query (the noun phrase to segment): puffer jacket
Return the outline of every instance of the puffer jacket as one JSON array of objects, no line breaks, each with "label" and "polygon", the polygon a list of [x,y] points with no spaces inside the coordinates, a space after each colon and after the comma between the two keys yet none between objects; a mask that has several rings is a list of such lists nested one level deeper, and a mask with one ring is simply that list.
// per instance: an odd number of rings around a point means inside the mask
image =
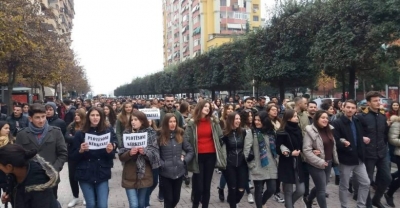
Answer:
[{"label": "puffer jacket", "polygon": [[395,155],[400,156],[400,121],[400,117],[394,115],[390,117],[390,122],[391,120],[392,124],[389,130],[389,143],[393,145],[395,147],[394,154]]},{"label": "puffer jacket", "polygon": [[[212,132],[212,133],[214,144],[216,151],[216,155],[217,159],[215,167],[217,168],[224,169],[226,168],[226,149],[223,145],[221,140],[223,136],[221,128],[219,124],[219,120],[217,118],[213,117],[211,118]],[[185,130],[184,137],[185,140],[189,141],[189,142],[192,146],[194,150],[195,155],[193,160],[190,161],[187,167],[189,171],[195,173],[199,173],[198,158],[198,149],[197,126],[194,121],[193,119],[190,119]]]},{"label": "puffer jacket", "polygon": [[[170,141],[165,145],[160,144],[159,149],[160,147],[160,158],[161,162],[160,175],[167,178],[173,179],[177,179],[185,174],[185,164],[188,164],[192,160],[194,155],[194,151],[191,145],[187,140],[183,139],[184,142],[178,143],[175,136],[175,131],[170,136]],[[182,152],[185,152],[184,161],[181,160]]]},{"label": "puffer jacket", "polygon": [[259,145],[256,133],[250,129],[246,131],[244,151],[245,158],[248,158],[252,148],[254,156],[253,161],[247,162],[250,170],[250,176],[252,180],[258,180],[277,179],[278,177],[277,163],[277,159],[273,157],[270,150],[269,141],[269,135],[264,134],[264,139],[266,144],[267,152],[267,156],[269,163],[266,167],[261,167],[260,153],[259,149]]},{"label": "puffer jacket", "polygon": [[237,135],[236,131],[233,131],[227,135],[222,138],[223,141],[226,147],[227,155],[227,165],[229,166],[238,167],[245,163],[245,160],[243,152],[244,146],[244,139],[246,135],[246,131],[242,130],[241,134]]},{"label": "puffer jacket", "polygon": [[364,110],[363,113],[358,116],[362,126],[364,135],[362,136],[370,138],[370,143],[365,145],[365,158],[375,159],[382,158],[386,157],[388,148],[387,146],[389,126],[387,124],[385,115],[381,113],[377,113],[372,111],[367,108],[369,110]]},{"label": "puffer jacket", "polygon": [[[321,169],[325,169],[324,162],[325,164],[325,155],[323,143],[322,139],[317,129],[314,125],[308,125],[305,129],[306,132],[303,141],[303,153],[306,159],[307,163],[317,168]],[[333,145],[333,163],[335,164],[339,164],[338,155],[336,149],[336,144],[335,140],[333,140],[334,144]],[[321,152],[319,155],[315,155],[312,151],[314,150],[318,150]],[[330,128],[333,129],[333,126],[329,125]]]}]

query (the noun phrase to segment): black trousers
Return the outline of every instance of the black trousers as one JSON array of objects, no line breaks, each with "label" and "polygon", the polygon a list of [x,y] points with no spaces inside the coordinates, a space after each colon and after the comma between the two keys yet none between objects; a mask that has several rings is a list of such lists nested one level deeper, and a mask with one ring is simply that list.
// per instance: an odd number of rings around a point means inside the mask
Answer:
[{"label": "black trousers", "polygon": [[[387,193],[389,196],[393,197],[393,195],[400,187],[400,178],[398,177],[394,177],[389,187],[389,189]],[[396,156],[398,155],[394,156],[395,157],[395,161],[399,171],[400,169],[400,156]]]},{"label": "black trousers", "polygon": [[206,153],[204,154],[198,154],[198,159],[199,173],[194,173],[192,179],[192,186],[194,194],[193,205],[193,207],[198,207],[201,199],[202,207],[204,208],[208,208],[209,203],[210,199],[210,194],[212,178],[216,161],[216,154],[214,153]]},{"label": "black trousers", "polygon": [[230,208],[236,208],[236,204],[239,203],[244,194],[244,190],[246,185],[246,183],[248,183],[247,164],[248,163],[245,163],[238,167],[230,166],[228,165],[224,171],[222,172],[226,180],[228,187],[228,195],[227,200],[229,204]]},{"label": "black trousers", "polygon": [[160,181],[162,181],[163,185],[163,190],[162,188],[164,199],[164,208],[175,208],[178,203],[180,199],[181,189],[182,184],[183,180],[183,176],[180,177],[176,179],[172,179],[161,176],[160,177]]},{"label": "black trousers", "polygon": [[[267,180],[253,180],[254,185],[255,189],[254,191],[254,195],[256,206],[257,208],[261,208],[267,201],[276,191],[276,180],[274,179],[269,179]],[[268,185],[267,186],[267,190],[264,192],[263,193],[264,184]]]},{"label": "black trousers", "polygon": [[68,167],[69,181],[73,196],[73,197],[78,198],[79,196],[79,186],[78,181],[75,180],[75,174],[77,162],[70,160],[68,162]]}]

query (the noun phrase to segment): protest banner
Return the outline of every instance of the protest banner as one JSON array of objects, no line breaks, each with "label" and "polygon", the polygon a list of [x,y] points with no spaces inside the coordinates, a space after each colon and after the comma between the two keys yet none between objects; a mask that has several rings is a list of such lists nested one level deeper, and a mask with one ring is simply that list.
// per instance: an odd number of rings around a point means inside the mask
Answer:
[{"label": "protest banner", "polygon": [[111,134],[109,133],[101,135],[95,135],[86,133],[85,136],[85,143],[88,143],[90,151],[91,150],[105,149],[110,142],[110,140]]},{"label": "protest banner", "polygon": [[139,133],[123,134],[123,139],[124,147],[127,148],[140,147],[144,147],[144,149],[147,145],[148,133],[146,132],[142,133]]},{"label": "protest banner", "polygon": [[146,114],[147,119],[152,120],[159,120],[160,118],[160,109],[156,108],[143,108],[145,109],[140,109],[138,110]]}]

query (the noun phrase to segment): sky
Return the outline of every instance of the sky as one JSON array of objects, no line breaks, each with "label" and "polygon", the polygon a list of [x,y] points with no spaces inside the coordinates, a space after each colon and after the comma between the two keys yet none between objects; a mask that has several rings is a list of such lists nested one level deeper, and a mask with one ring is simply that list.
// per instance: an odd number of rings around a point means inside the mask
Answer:
[{"label": "sky", "polygon": [[[74,0],[75,17],[73,21],[72,40],[72,47],[75,52],[80,63],[86,69],[86,73],[94,95],[99,94],[113,94],[114,89],[120,86],[130,82],[136,77],[142,77],[163,69],[163,36],[162,13],[162,0],[116,0],[112,1],[106,0]],[[262,16],[265,16],[265,4],[271,4],[275,0],[262,0]]]}]

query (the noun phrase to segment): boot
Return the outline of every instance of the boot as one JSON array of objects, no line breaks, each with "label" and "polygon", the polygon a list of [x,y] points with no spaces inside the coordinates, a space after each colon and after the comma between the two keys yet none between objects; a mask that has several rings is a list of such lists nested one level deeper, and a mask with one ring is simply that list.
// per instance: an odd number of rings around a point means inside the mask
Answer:
[{"label": "boot", "polygon": [[336,175],[335,178],[335,185],[339,185],[340,181],[340,175]]},{"label": "boot", "polygon": [[222,189],[218,187],[216,188],[218,188],[218,192],[219,198],[221,202],[224,202],[225,198],[224,197],[224,189]]}]

